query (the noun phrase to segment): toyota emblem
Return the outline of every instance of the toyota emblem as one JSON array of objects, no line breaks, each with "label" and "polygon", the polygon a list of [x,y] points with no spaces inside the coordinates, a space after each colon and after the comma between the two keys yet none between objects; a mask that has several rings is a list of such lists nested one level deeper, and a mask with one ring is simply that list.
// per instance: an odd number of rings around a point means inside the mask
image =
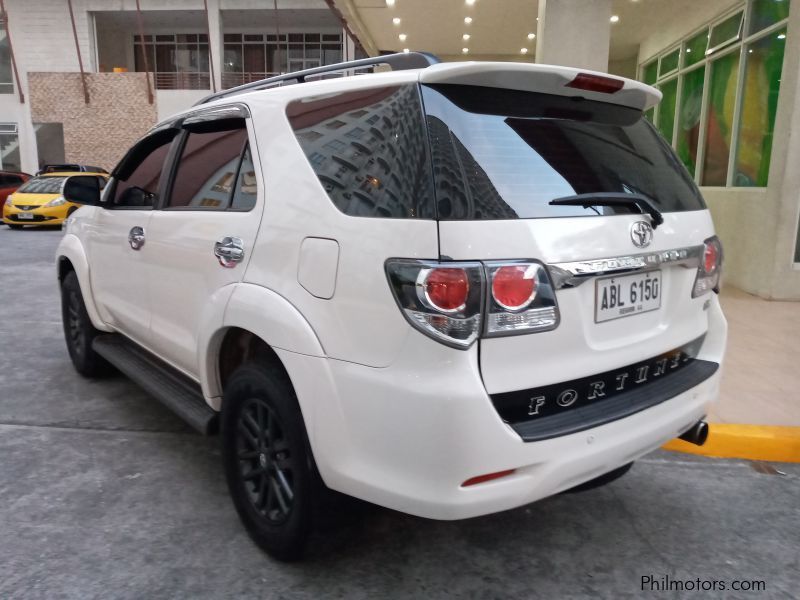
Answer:
[{"label": "toyota emblem", "polygon": [[651,244],[653,237],[653,229],[651,225],[644,221],[637,221],[631,225],[631,238],[634,245],[639,248],[645,248]]}]

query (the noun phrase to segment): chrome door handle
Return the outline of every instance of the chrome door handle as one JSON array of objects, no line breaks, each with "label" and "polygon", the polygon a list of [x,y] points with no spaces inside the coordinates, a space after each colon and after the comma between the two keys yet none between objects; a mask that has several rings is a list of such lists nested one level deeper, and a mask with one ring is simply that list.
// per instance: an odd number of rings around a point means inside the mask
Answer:
[{"label": "chrome door handle", "polygon": [[133,250],[140,250],[144,246],[145,242],[145,234],[143,228],[138,226],[134,226],[130,231],[128,237],[128,241],[130,245]]},{"label": "chrome door handle", "polygon": [[220,265],[226,268],[234,268],[237,264],[243,260],[245,255],[244,244],[241,238],[235,237],[228,237],[226,236],[217,241],[214,245],[214,255],[218,258]]}]

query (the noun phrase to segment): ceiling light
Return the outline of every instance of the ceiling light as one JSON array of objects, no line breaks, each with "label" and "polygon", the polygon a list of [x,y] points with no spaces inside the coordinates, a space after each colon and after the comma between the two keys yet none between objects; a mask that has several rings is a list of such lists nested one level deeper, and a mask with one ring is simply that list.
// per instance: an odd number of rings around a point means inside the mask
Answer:
[{"label": "ceiling light", "polygon": [[464,18],[464,23],[468,25],[472,23],[473,20],[471,16],[470,18],[469,16]]},{"label": "ceiling light", "polygon": [[529,33],[527,36],[528,39],[531,40],[532,40],[536,38],[536,34],[534,33]]},{"label": "ceiling light", "polygon": [[393,24],[396,25],[400,25],[401,21],[402,20],[398,17],[394,17],[392,20]]},{"label": "ceiling light", "polygon": [[462,37],[462,39],[466,41],[470,39],[470,34],[463,34]]},{"label": "ceiling light", "polygon": [[615,15],[612,15],[610,18],[610,22],[613,23],[615,23],[619,22],[619,16]]},{"label": "ceiling light", "polygon": [[403,33],[400,33],[398,37],[400,41],[406,41],[407,37],[407,34]]},{"label": "ceiling light", "polygon": [[474,5],[476,0],[465,0],[467,5]]},{"label": "ceiling light", "polygon": [[691,48],[686,48],[686,53],[691,53],[692,49],[691,51]]},{"label": "ceiling light", "polygon": [[469,48],[465,47],[461,49],[463,54],[468,54],[469,52]]},{"label": "ceiling light", "polygon": [[391,7],[395,5],[395,0],[386,0],[386,5],[389,7]]},{"label": "ceiling light", "polygon": [[778,39],[782,40],[786,38],[786,34],[781,33],[781,34],[778,35],[777,38]]},{"label": "ceiling light", "polygon": [[404,48],[403,51],[403,53],[409,53],[410,51],[410,49],[408,48]]},{"label": "ceiling light", "polygon": [[524,47],[520,49],[520,52],[523,54],[527,54],[528,50],[528,49]]}]

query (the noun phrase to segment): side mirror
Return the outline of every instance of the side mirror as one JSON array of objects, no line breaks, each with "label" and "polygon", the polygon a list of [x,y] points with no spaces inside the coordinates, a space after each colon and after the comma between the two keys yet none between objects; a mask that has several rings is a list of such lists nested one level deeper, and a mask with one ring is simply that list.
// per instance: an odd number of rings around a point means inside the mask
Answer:
[{"label": "side mirror", "polygon": [[63,195],[66,200],[77,204],[88,205],[100,205],[101,193],[99,179],[95,176],[70,176],[66,182],[63,191]]}]

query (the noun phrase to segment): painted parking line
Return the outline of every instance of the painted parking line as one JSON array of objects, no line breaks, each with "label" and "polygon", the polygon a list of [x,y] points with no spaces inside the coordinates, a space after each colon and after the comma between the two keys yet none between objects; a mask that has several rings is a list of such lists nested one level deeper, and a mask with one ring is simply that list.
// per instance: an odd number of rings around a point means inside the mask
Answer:
[{"label": "painted parking line", "polygon": [[792,427],[710,423],[709,436],[704,446],[697,446],[678,439],[672,440],[662,447],[668,450],[720,458],[735,458],[753,460],[800,463],[800,427]]}]

